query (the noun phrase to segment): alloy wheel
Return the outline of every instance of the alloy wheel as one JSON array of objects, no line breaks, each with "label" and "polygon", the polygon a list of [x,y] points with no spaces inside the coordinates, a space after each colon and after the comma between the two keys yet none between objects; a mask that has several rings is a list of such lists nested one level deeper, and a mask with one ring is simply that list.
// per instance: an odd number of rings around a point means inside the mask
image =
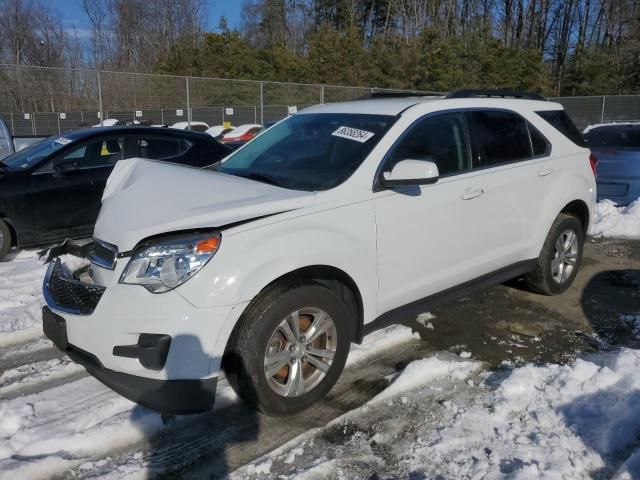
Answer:
[{"label": "alloy wheel", "polygon": [[315,307],[307,307],[294,311],[282,320],[273,333],[268,343],[264,358],[264,373],[268,384],[273,391],[284,397],[299,397],[312,390],[323,380],[330,368],[336,353],[337,345],[337,333],[333,319],[327,312]]},{"label": "alloy wheel", "polygon": [[562,232],[557,239],[555,245],[554,256],[551,262],[551,273],[553,280],[557,283],[561,284],[565,282],[570,278],[577,263],[579,243],[575,231],[569,229]]}]

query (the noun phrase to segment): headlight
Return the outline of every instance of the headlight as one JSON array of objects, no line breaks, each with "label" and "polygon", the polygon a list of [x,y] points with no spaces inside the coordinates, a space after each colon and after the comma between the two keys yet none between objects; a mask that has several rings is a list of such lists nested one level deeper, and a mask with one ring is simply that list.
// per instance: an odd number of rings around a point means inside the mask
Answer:
[{"label": "headlight", "polygon": [[186,281],[198,271],[214,256],[218,249],[221,241],[221,236],[218,232],[165,239],[160,239],[143,247],[133,255],[120,279],[120,283],[142,285],[153,293],[162,293],[170,290],[180,285]]}]

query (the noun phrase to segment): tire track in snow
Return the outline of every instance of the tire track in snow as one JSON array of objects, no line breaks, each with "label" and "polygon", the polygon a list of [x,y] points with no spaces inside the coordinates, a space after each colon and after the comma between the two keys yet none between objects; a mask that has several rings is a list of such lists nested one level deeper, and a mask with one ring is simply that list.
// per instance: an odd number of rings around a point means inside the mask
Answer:
[{"label": "tire track in snow", "polygon": [[134,474],[132,478],[145,478],[169,474],[178,478],[208,478],[227,473],[257,458],[305,432],[323,426],[328,422],[360,406],[384,389],[388,383],[388,378],[409,360],[423,356],[431,351],[429,345],[411,337],[406,328],[397,326],[396,332],[403,329],[402,341],[387,338],[388,344],[380,343],[380,349],[354,346],[354,354],[339,381],[326,398],[302,413],[284,418],[280,417],[269,417],[259,414],[240,402],[233,400],[234,394],[225,381],[221,382],[217,405],[213,412],[191,417],[179,417],[177,421],[159,430],[142,449],[113,455],[109,460],[93,458],[91,464],[67,473],[66,478],[120,478]]},{"label": "tire track in snow", "polygon": [[[220,381],[215,412],[193,417],[178,417],[175,422],[165,428],[160,416],[123,398],[91,377],[77,380],[16,398],[0,401],[0,479],[36,479],[66,476],[80,478],[95,476],[97,470],[117,474],[119,467],[137,463],[137,469],[181,471],[186,468],[199,468],[199,462],[211,455],[212,450],[223,448],[234,438],[241,439],[256,431],[254,442],[237,443],[239,448],[227,458],[251,458],[299,433],[365,401],[370,395],[365,378],[359,382],[349,382],[349,372],[356,371],[350,367],[345,370],[345,379],[323,403],[321,408],[310,415],[284,421],[260,416],[236,400],[233,392],[224,379]],[[396,327],[368,340],[365,346],[354,348],[353,359],[362,360],[412,338],[410,330],[405,327]],[[376,391],[387,383],[380,376],[376,381]],[[361,376],[366,369],[358,368]]]}]

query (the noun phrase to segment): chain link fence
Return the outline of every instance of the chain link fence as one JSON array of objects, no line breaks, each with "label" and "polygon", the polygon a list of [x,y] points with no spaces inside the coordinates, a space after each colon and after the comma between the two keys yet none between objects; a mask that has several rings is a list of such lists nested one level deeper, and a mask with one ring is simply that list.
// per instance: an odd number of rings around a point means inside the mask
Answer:
[{"label": "chain link fence", "polygon": [[[172,125],[178,122],[204,122],[211,126],[229,123],[236,126],[249,123],[262,124],[279,120],[288,115],[312,105],[353,100],[374,91],[403,92],[402,90],[254,81],[89,70],[7,65],[0,65],[0,118],[4,119],[15,136],[47,136],[79,128],[100,124],[101,120],[115,119],[125,123],[141,123],[155,125]],[[621,96],[562,97],[549,99],[561,103],[580,129],[591,124],[618,121],[640,120],[640,96]],[[427,94],[436,92],[415,92]]]},{"label": "chain link fence", "polygon": [[620,95],[617,96],[564,97],[550,98],[549,100],[558,102],[563,106],[578,128],[582,130],[589,125],[612,122],[629,121],[640,121],[640,95]]},{"label": "chain link fence", "polygon": [[[4,119],[14,136],[46,136],[100,124],[102,120],[114,119],[124,123],[140,123],[152,125],[172,125],[179,122],[204,122],[211,126],[229,123],[236,126],[243,124],[262,124],[279,120],[297,111],[316,104],[356,99],[374,90],[369,88],[254,81],[103,71],[7,65],[0,65],[0,118]],[[374,89],[378,91],[402,92],[402,90]]]}]

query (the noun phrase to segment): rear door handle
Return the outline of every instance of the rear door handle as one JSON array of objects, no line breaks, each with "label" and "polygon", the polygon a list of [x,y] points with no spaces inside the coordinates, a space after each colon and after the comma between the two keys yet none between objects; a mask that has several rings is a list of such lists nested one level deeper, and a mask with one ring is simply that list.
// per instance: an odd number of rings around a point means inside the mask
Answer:
[{"label": "rear door handle", "polygon": [[551,168],[545,168],[540,170],[539,169],[538,175],[541,176],[546,176],[550,175],[553,171],[553,169]]},{"label": "rear door handle", "polygon": [[483,188],[477,188],[479,189],[469,190],[465,191],[465,193],[463,193],[462,198],[464,200],[468,200],[481,196],[484,192]]}]

